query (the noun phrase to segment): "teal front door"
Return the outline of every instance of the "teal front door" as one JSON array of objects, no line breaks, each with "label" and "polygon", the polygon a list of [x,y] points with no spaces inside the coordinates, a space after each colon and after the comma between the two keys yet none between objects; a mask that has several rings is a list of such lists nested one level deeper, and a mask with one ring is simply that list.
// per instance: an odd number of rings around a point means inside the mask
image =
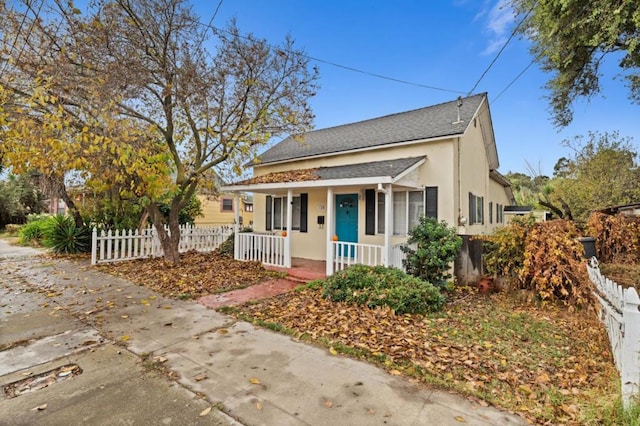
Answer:
[{"label": "teal front door", "polygon": [[[335,233],[338,237],[338,241],[345,242],[349,242],[358,243],[358,194],[340,194],[336,196],[336,226]],[[343,246],[338,255],[345,256],[354,257],[354,246],[349,249]]]}]

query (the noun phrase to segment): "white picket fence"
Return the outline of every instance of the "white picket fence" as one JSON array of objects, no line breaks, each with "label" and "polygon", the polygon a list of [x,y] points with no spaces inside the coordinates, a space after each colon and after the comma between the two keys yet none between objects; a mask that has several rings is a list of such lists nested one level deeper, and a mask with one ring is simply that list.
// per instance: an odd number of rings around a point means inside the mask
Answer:
[{"label": "white picket fence", "polygon": [[[149,227],[140,231],[136,230],[127,230],[103,231],[99,232],[94,228],[92,234],[92,248],[91,261],[92,265],[96,264],[163,256],[163,250],[154,227]],[[233,227],[228,226],[212,227],[199,227],[188,225],[180,225],[180,233],[179,252],[183,253],[190,250],[195,250],[205,252],[214,250],[224,242],[233,232]]]},{"label": "white picket fence", "polygon": [[601,274],[597,259],[593,256],[587,266],[590,279],[595,286],[597,290],[593,292],[601,307],[600,312],[600,318],[607,330],[612,351],[616,365],[621,377],[623,403],[627,406],[632,397],[637,395],[640,388],[640,298],[635,288],[631,287],[626,289]]}]

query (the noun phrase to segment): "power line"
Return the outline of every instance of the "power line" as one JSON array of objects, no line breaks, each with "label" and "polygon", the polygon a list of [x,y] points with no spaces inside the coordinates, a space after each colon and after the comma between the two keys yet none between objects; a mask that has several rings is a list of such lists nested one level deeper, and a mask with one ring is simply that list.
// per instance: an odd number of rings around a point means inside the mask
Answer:
[{"label": "power line", "polygon": [[467,94],[469,97],[474,91],[482,80],[498,59],[507,46],[516,34],[524,22],[526,20],[537,4],[536,0],[531,7],[526,13],[513,30],[510,35],[496,55],[484,71],[476,82],[471,90]]},{"label": "power line", "polygon": [[493,99],[493,103],[495,103],[499,97],[511,87],[530,67],[535,63],[536,59],[533,59],[513,80]]},{"label": "power line", "polygon": [[308,55],[303,55],[307,58],[311,60],[347,70],[378,78],[400,83],[423,88],[459,94],[464,94],[464,92],[460,91],[437,87],[408,81],[375,73],[336,63],[313,57]]},{"label": "power line", "polygon": [[[27,14],[29,10],[34,13],[34,17],[28,30],[26,36],[24,36],[25,44],[28,40],[39,18],[39,14],[40,14],[46,0],[42,0],[39,7],[37,11],[34,10],[29,0],[26,0],[25,3],[27,10],[22,17],[22,19],[15,37],[8,55],[12,55],[13,51],[22,32],[22,28],[27,18]],[[16,58],[15,62],[19,61],[25,49],[24,44],[21,49]],[[9,59],[4,64],[2,70],[0,70],[0,78],[6,70],[7,65],[9,64]]]},{"label": "power line", "polygon": [[[205,27],[209,28],[212,28],[212,24],[219,11],[222,4],[224,0],[219,0],[218,4],[212,16],[209,21],[208,25]],[[198,49],[200,48],[206,37],[206,29],[205,32],[198,45]]]},{"label": "power line", "polygon": [[[413,82],[368,71],[345,65],[340,64],[330,61],[325,60],[302,53],[301,56],[313,61],[325,64],[350,71],[370,76],[377,78],[404,84],[429,89],[459,94],[463,94],[466,92],[461,91]],[[231,35],[237,36],[246,40],[250,40],[250,38],[239,33],[233,33],[230,31],[197,21],[197,23],[210,29],[216,33],[225,32]],[[278,50],[279,48],[267,42],[264,43],[272,49]]]}]

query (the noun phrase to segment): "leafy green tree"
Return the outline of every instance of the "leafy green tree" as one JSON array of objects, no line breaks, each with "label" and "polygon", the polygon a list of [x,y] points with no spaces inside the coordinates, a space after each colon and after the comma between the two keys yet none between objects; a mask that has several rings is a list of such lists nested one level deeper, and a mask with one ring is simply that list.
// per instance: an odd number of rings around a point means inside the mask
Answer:
[{"label": "leafy green tree", "polygon": [[554,74],[545,87],[550,91],[549,99],[553,111],[555,125],[566,126],[573,120],[572,104],[579,97],[590,97],[600,92],[601,67],[606,57],[617,60],[622,74],[628,83],[632,100],[640,103],[640,32],[640,2],[633,0],[612,1],[608,0],[511,0],[512,5],[517,14],[525,19],[518,30],[532,41],[531,53],[544,70]]},{"label": "leafy green tree", "polygon": [[586,137],[580,136],[562,143],[574,152],[569,158],[562,158],[557,165],[556,174],[551,182],[549,192],[556,199],[549,204],[571,214],[564,216],[585,222],[591,211],[614,205],[626,204],[640,201],[640,170],[637,160],[637,153],[632,146],[630,138],[621,138],[618,133],[592,133]]},{"label": "leafy green tree", "polygon": [[532,206],[537,207],[539,204],[539,195],[544,187],[549,182],[549,177],[542,175],[536,175],[532,177],[526,174],[518,172],[508,172],[505,176],[511,183],[517,205],[522,206]]},{"label": "leafy green tree", "polygon": [[10,223],[20,224],[26,222],[27,215],[32,214],[38,214],[44,211],[44,202],[42,194],[34,183],[31,174],[19,176],[9,174],[6,179],[0,182],[0,229]]}]

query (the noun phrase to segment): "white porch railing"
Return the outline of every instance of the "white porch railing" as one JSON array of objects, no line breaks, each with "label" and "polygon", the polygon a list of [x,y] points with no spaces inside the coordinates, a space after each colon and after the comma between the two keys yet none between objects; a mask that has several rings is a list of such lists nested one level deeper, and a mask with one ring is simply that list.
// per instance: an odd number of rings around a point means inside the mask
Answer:
[{"label": "white porch railing", "polygon": [[[163,250],[154,228],[150,227],[142,230],[127,230],[103,231],[99,233],[95,227],[92,233],[92,241],[91,264],[96,264],[163,256]],[[233,232],[233,228],[227,226],[206,228],[189,225],[180,225],[180,233],[179,252],[185,252],[191,250],[204,251],[213,251],[227,239]]]},{"label": "white porch railing", "polygon": [[384,247],[376,245],[337,241],[332,242],[333,248],[333,254],[334,272],[344,269],[349,266],[356,264],[362,264],[370,266],[384,265]]},{"label": "white porch railing", "polygon": [[249,233],[239,233],[236,241],[238,243],[236,259],[246,261],[258,261],[264,264],[285,267],[285,237],[271,234]]},{"label": "white porch railing", "polygon": [[603,276],[600,272],[597,260],[594,256],[587,266],[590,279],[597,289],[593,293],[600,303],[600,318],[607,330],[612,351],[616,366],[621,376],[622,396],[625,407],[633,396],[637,395],[640,387],[640,298],[634,287],[624,289],[613,281]]}]

